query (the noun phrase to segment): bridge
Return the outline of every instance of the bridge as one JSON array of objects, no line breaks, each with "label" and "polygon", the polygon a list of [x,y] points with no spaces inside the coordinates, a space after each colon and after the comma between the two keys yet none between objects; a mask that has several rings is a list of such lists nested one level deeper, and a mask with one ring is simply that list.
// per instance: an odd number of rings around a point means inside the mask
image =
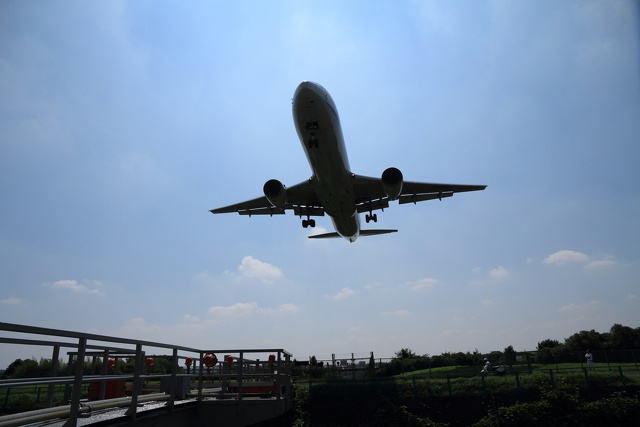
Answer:
[{"label": "bridge", "polygon": [[[0,380],[0,403],[4,401],[6,407],[11,396],[26,390],[35,391],[45,408],[0,416],[0,427],[31,425],[47,425],[68,427],[85,425],[106,426],[161,426],[189,425],[197,427],[207,425],[246,426],[282,416],[292,408],[291,384],[292,354],[282,349],[199,349],[167,344],[0,322],[0,343],[23,346],[47,347],[51,353],[51,366],[49,374],[43,377]],[[67,357],[66,371],[59,363],[64,349]],[[155,368],[160,359],[169,367]]]}]

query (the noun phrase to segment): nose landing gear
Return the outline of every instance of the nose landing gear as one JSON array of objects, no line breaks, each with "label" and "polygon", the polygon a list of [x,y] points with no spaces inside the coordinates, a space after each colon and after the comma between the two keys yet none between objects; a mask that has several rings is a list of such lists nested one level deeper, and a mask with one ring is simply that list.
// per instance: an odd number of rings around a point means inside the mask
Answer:
[{"label": "nose landing gear", "polygon": [[370,214],[366,214],[365,218],[366,222],[367,223],[371,222],[369,221],[377,222],[377,214],[374,214],[370,212]]}]

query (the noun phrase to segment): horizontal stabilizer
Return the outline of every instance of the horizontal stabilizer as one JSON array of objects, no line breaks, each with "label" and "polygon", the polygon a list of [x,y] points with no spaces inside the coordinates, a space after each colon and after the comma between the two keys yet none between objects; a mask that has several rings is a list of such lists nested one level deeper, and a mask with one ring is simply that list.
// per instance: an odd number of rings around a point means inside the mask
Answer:
[{"label": "horizontal stabilizer", "polygon": [[[396,232],[399,230],[391,229],[379,229],[375,230],[360,230],[359,236],[363,236],[376,235]],[[344,237],[336,232],[328,233],[308,236],[309,239],[334,238]]]},{"label": "horizontal stabilizer", "polygon": [[375,230],[361,230],[360,232],[360,236],[376,235],[383,234],[393,233],[399,231],[395,229],[377,229]]},{"label": "horizontal stabilizer", "polygon": [[333,232],[329,233],[313,235],[308,236],[309,239],[317,239],[332,238],[336,238],[343,237],[336,232]]}]

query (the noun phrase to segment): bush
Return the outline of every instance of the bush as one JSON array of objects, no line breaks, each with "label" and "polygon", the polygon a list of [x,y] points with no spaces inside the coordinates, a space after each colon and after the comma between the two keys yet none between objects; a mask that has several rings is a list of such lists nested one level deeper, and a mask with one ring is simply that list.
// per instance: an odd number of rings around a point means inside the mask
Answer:
[{"label": "bush", "polygon": [[542,393],[540,401],[525,403],[518,403],[508,407],[490,408],[488,415],[475,424],[474,427],[513,426],[519,427],[580,425],[587,426],[595,425],[620,426],[634,426],[640,424],[640,400],[621,393],[616,393],[610,397],[592,402],[584,402],[578,394],[570,394],[562,391],[550,390]]}]

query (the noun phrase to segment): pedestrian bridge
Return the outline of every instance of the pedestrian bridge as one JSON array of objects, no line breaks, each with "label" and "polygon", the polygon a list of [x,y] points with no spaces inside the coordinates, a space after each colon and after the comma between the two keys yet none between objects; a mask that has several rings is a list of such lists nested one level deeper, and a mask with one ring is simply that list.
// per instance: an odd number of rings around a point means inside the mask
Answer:
[{"label": "pedestrian bridge", "polygon": [[[21,325],[0,322],[0,343],[4,345],[47,347],[51,353],[51,368],[47,376],[35,378],[17,378],[0,380],[0,401],[5,409],[17,395],[35,396],[35,401],[43,408],[0,416],[0,427],[31,425],[64,426],[177,426],[247,426],[282,416],[292,409],[291,382],[292,355],[283,349],[198,349],[167,344]],[[66,354],[67,365],[61,365],[60,360]]]}]

